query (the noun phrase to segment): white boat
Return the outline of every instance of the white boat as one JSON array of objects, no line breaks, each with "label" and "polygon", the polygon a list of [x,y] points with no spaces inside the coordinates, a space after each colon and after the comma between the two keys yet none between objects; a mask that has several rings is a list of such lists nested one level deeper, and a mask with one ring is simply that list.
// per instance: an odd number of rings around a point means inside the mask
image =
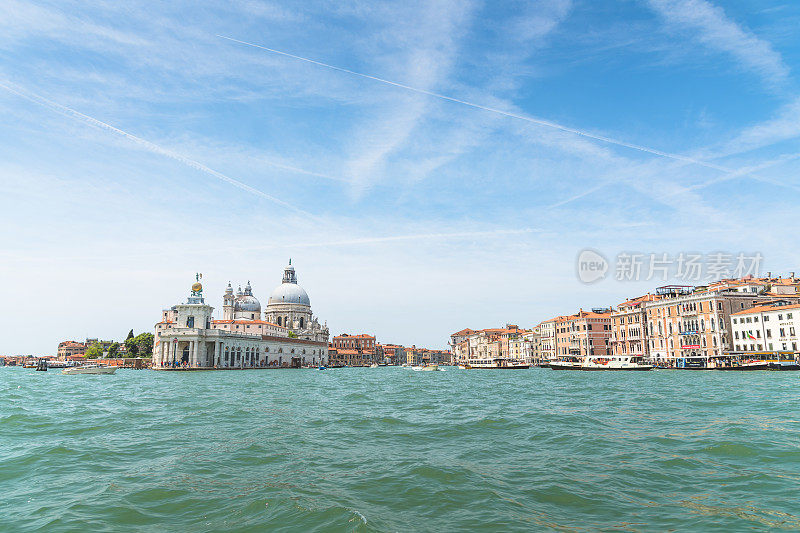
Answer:
[{"label": "white boat", "polygon": [[521,361],[502,358],[497,358],[493,359],[476,359],[468,361],[469,362],[462,367],[466,369],[526,369],[530,368],[530,364],[525,363]]},{"label": "white boat", "polygon": [[631,356],[589,356],[581,358],[572,357],[550,363],[549,367],[554,370],[567,370],[600,371],[604,370],[613,371],[647,371],[653,369],[653,365],[647,364],[643,362],[641,357]]},{"label": "white boat", "polygon": [[377,368],[380,366],[376,363],[372,363],[370,366],[370,368]]},{"label": "white boat", "polygon": [[117,367],[113,366],[100,365],[96,364],[86,364],[88,365],[77,366],[63,369],[61,374],[112,374],[116,371]]}]

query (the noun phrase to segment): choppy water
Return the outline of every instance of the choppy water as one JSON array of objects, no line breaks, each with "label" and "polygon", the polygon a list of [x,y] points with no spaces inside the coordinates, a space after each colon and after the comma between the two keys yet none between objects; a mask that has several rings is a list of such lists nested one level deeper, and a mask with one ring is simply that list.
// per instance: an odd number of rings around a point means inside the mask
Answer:
[{"label": "choppy water", "polygon": [[120,369],[114,376],[67,376],[18,368],[0,368],[0,531],[264,531],[623,530],[728,530],[800,529],[800,373],[733,373],[662,371],[643,373],[578,373],[543,370],[412,372],[401,368],[164,373]]}]

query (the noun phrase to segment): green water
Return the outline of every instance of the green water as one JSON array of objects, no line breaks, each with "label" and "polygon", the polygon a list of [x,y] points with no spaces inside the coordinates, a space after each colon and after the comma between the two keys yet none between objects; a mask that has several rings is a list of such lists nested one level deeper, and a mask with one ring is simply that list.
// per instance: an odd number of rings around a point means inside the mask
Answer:
[{"label": "green water", "polygon": [[0,368],[0,531],[341,531],[720,530],[800,529],[800,373],[759,372],[745,373],[658,371],[643,373],[585,373],[542,370],[413,372],[401,368],[167,373],[121,370],[112,376],[73,376],[15,368]]}]

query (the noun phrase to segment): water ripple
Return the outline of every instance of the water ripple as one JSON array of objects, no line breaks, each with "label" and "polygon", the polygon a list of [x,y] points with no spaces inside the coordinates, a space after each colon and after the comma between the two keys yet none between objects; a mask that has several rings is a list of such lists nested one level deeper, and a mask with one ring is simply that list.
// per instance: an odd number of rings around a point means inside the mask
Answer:
[{"label": "water ripple", "polygon": [[450,371],[443,373],[416,373],[397,368],[300,371],[169,373],[119,370],[114,376],[85,377],[0,367],[0,531],[370,531],[449,530],[516,531],[800,529],[795,493],[800,477],[800,419],[794,410],[800,398],[796,374],[758,372],[742,374],[690,372],[609,373]]}]

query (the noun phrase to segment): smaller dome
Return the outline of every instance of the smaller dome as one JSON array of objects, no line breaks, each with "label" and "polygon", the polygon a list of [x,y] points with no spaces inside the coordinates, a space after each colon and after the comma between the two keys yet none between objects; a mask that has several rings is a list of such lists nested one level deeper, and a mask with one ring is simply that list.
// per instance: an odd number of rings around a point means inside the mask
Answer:
[{"label": "smaller dome", "polygon": [[261,305],[258,299],[253,296],[249,295],[243,295],[236,298],[234,302],[234,311],[255,312],[261,312]]}]

